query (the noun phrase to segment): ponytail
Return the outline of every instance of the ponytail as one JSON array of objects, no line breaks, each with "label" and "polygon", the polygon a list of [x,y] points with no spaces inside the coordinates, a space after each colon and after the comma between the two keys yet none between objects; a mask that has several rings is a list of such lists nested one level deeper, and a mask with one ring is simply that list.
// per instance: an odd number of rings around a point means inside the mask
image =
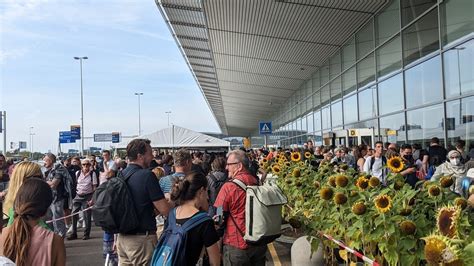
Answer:
[{"label": "ponytail", "polygon": [[206,177],[202,174],[193,172],[193,173],[187,175],[183,178],[179,178],[173,185],[170,195],[171,200],[178,206],[187,201],[191,200],[195,198],[199,190],[203,187],[207,189],[208,182]]},{"label": "ponytail", "polygon": [[31,235],[31,229],[27,221],[29,216],[27,213],[29,207],[31,207],[31,203],[30,206],[24,205],[25,207],[18,211],[19,212],[15,211],[14,216],[14,221],[11,230],[6,237],[4,245],[3,250],[4,255],[14,261],[17,266],[26,266],[26,260],[28,256],[28,250],[30,245]]}]

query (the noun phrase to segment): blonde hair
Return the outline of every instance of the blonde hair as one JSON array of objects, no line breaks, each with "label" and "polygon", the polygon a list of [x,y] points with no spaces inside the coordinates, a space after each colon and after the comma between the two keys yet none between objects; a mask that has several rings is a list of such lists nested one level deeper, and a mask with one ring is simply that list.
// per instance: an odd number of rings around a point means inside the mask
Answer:
[{"label": "blonde hair", "polygon": [[160,167],[155,167],[152,171],[158,179],[159,179],[164,176],[165,176],[165,173],[164,168]]},{"label": "blonde hair", "polygon": [[38,164],[31,162],[22,162],[16,165],[11,176],[8,189],[7,194],[3,203],[3,212],[8,214],[10,209],[12,208],[18,191],[22,184],[29,178],[33,177],[37,177],[42,178],[43,176],[41,168]]}]

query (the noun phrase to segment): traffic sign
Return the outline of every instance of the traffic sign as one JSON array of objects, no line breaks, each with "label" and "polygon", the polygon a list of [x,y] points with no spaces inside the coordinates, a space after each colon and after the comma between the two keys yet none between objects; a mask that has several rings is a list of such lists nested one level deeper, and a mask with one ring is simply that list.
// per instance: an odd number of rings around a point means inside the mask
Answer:
[{"label": "traffic sign", "polygon": [[260,135],[271,134],[272,134],[272,122],[260,122],[259,125],[259,129]]},{"label": "traffic sign", "polygon": [[106,133],[104,134],[94,134],[94,142],[111,142],[112,140],[112,134],[110,133]]},{"label": "traffic sign", "polygon": [[59,134],[59,142],[62,143],[75,143],[76,139],[72,136],[71,131],[60,131]]},{"label": "traffic sign", "polygon": [[121,134],[118,132],[112,132],[112,143],[120,143],[121,139]]},{"label": "traffic sign", "polygon": [[80,139],[81,139],[81,129],[80,125],[71,125],[70,127],[71,137],[77,140]]}]

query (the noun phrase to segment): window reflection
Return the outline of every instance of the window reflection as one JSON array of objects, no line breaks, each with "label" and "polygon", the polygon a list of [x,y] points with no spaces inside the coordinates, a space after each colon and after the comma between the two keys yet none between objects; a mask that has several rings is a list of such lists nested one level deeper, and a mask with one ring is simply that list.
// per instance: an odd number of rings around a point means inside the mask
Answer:
[{"label": "window reflection", "polygon": [[343,68],[344,70],[356,63],[355,39],[354,38],[350,38],[352,39],[342,48],[342,62]]},{"label": "window reflection", "polygon": [[357,67],[358,87],[360,88],[374,81],[375,77],[375,68],[374,55],[372,52],[372,54],[358,63]]},{"label": "window reflection", "polygon": [[380,134],[382,137],[382,141],[401,144],[406,142],[406,138],[405,133],[406,129],[404,112],[380,118]]},{"label": "window reflection", "polygon": [[415,0],[417,1],[409,0],[401,0],[402,16],[402,26],[405,26],[431,7],[436,4],[437,0]]},{"label": "window reflection", "polygon": [[377,61],[377,73],[379,79],[384,76],[389,74],[396,70],[401,69],[401,60],[402,56],[401,47],[401,39],[399,35],[392,40],[387,43],[376,51]]},{"label": "window reflection", "polygon": [[329,85],[324,86],[321,90],[321,104],[324,105],[328,103],[330,99],[330,90]]},{"label": "window reflection", "polygon": [[314,113],[312,112],[310,112],[307,117],[307,124],[308,132],[313,132],[315,131],[314,126]]},{"label": "window reflection", "polygon": [[326,84],[329,80],[329,67],[327,63],[320,68],[321,78],[321,83],[322,85]]},{"label": "window reflection", "polygon": [[321,111],[321,115],[322,119],[321,118],[322,124],[322,128],[325,129],[330,129],[331,127],[331,116],[329,108],[329,106],[325,106]]},{"label": "window reflection", "polygon": [[377,34],[376,44],[379,45],[390,38],[392,36],[400,29],[400,25],[399,0],[393,0],[385,9],[385,10],[376,17],[376,36]]},{"label": "window reflection", "polygon": [[331,94],[331,98],[333,101],[341,98],[342,91],[341,90],[341,78],[339,77],[335,79],[330,83]]},{"label": "window reflection", "polygon": [[359,104],[359,120],[363,120],[375,117],[377,114],[377,94],[376,87],[374,86],[359,92],[358,96]]},{"label": "window reflection", "polygon": [[319,91],[315,93],[314,93],[312,97],[313,107],[315,109],[319,109],[321,104],[320,93],[320,91]]},{"label": "window reflection", "polygon": [[414,107],[436,101],[442,99],[442,90],[441,67],[440,57],[438,56],[409,69],[405,73],[405,84],[407,99],[406,98],[407,108]]},{"label": "window reflection", "polygon": [[401,74],[397,74],[396,76],[389,78],[389,79],[379,83],[378,88],[379,110],[381,115],[393,112],[404,109],[403,96],[403,83]]},{"label": "window reflection", "polygon": [[474,32],[474,23],[473,14],[474,2],[471,0],[444,0],[440,6],[441,10],[440,11],[442,34],[443,45],[448,44],[462,37]]},{"label": "window reflection", "polygon": [[316,131],[321,130],[321,113],[322,112],[318,111],[314,113],[314,130]]},{"label": "window reflection", "polygon": [[342,125],[342,103],[343,102],[339,101],[337,102],[332,104],[331,109],[332,127],[336,127]]},{"label": "window reflection", "polygon": [[354,111],[357,110],[358,106],[357,105],[357,95],[352,95],[352,96],[345,98],[343,101],[344,109],[343,107],[344,113],[344,124],[351,123],[357,121],[357,112]]},{"label": "window reflection", "polygon": [[443,128],[443,108],[441,104],[437,105],[415,110],[407,112],[407,126],[408,140],[412,143],[420,143],[425,148],[429,143],[431,138],[436,137],[440,139],[444,139]]},{"label": "window reflection", "polygon": [[433,10],[412,25],[403,31],[403,41],[404,53],[405,65],[412,63],[414,61],[439,49],[438,15],[437,13],[437,9]]},{"label": "window reflection", "polygon": [[444,71],[445,83],[446,97],[449,98],[454,96],[458,96],[462,94],[466,94],[474,91],[474,39],[449,50],[443,54],[444,58]]},{"label": "window reflection", "polygon": [[356,82],[356,72],[355,67],[353,67],[348,70],[342,75],[342,83],[344,94],[345,95],[346,95],[356,90],[357,89]]},{"label": "window reflection", "polygon": [[466,141],[466,147],[469,147],[474,144],[474,96],[466,98],[449,102],[446,103],[446,125],[448,140],[448,144],[454,144],[458,139],[462,139]]},{"label": "window reflection", "polygon": [[331,57],[330,62],[330,77],[331,79],[335,77],[340,74],[341,70],[341,57],[340,52],[338,52],[333,56]]},{"label": "window reflection", "polygon": [[373,21],[371,18],[370,22],[365,25],[356,35],[357,59],[358,57],[358,59],[362,58],[368,53],[374,49],[374,40],[373,25]]}]

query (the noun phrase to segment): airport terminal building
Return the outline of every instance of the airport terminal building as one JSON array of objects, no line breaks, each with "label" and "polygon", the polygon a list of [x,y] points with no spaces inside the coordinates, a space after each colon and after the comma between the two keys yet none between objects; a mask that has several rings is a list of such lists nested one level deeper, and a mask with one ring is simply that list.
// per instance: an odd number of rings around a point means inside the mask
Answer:
[{"label": "airport terminal building", "polygon": [[474,144],[474,2],[469,0],[242,0],[156,0],[161,13],[167,22],[172,33],[223,133],[232,136],[251,136],[254,145],[261,145],[258,126],[260,121],[272,121],[273,133],[268,140],[270,144],[285,146],[302,143],[311,138],[318,144],[343,144],[349,146],[363,143],[371,145],[377,140],[402,143],[419,143],[426,146],[432,137],[438,137],[447,146],[459,139],[466,140],[467,146]]}]

